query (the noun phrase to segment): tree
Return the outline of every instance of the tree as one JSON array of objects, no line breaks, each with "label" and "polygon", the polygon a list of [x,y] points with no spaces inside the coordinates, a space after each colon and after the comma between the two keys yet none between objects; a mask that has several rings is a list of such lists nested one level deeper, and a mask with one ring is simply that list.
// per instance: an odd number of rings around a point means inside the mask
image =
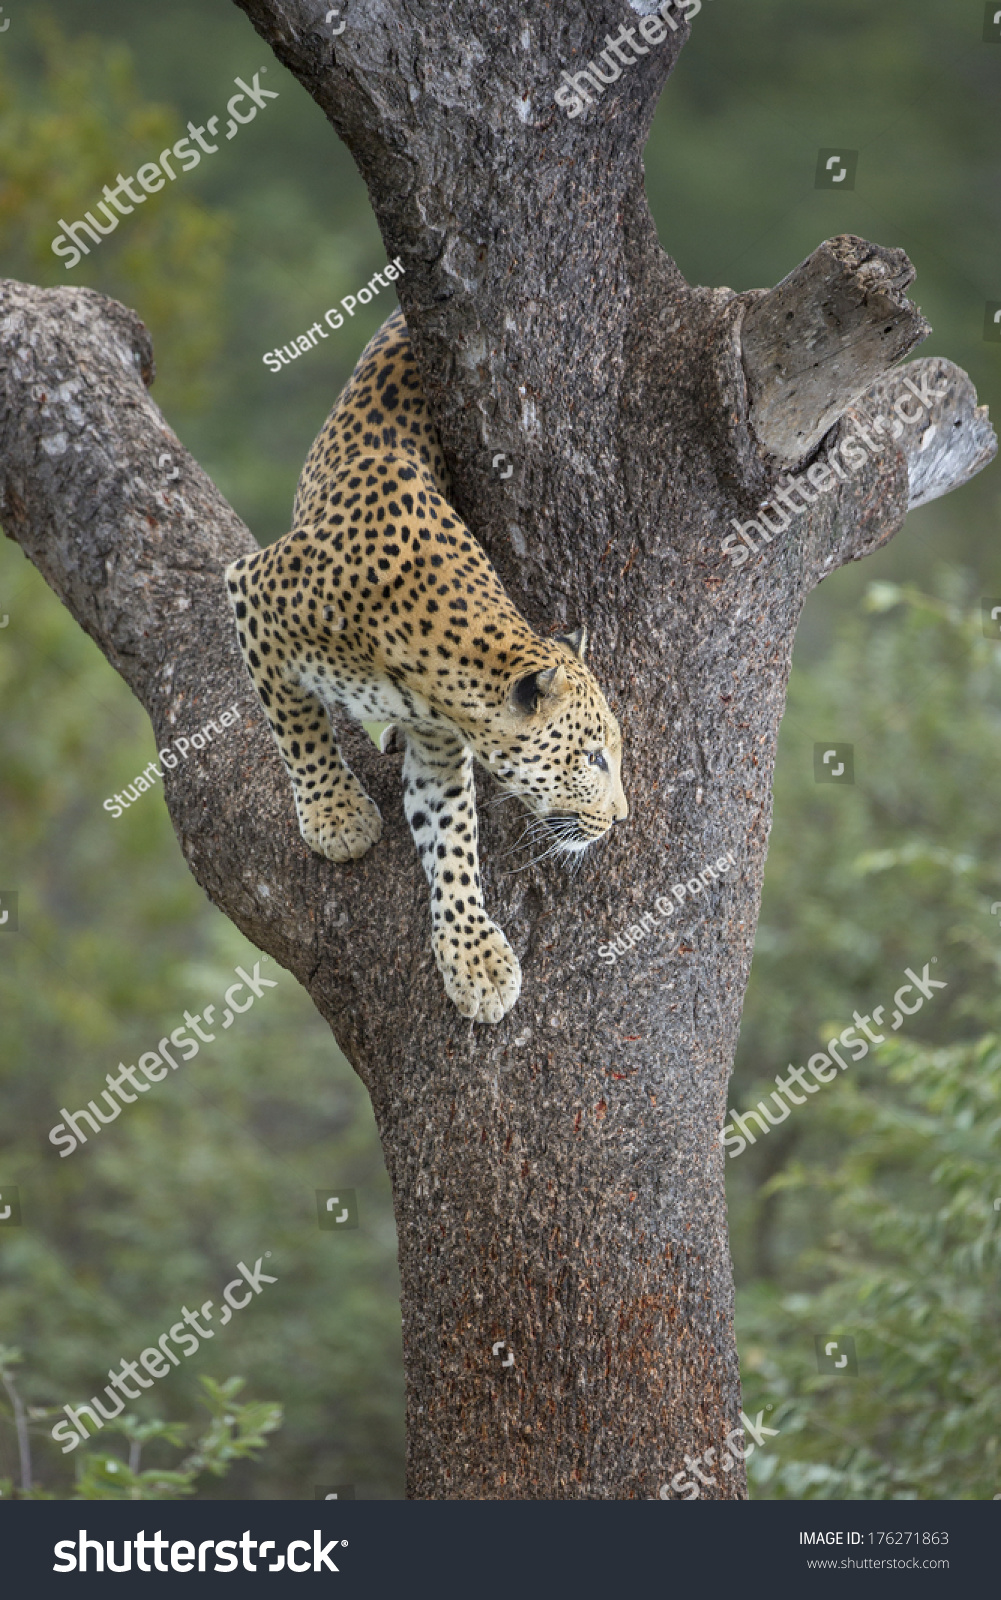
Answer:
[{"label": "tree", "polygon": [[[423,876],[401,813],[398,761],[345,727],[344,750],[387,822],[382,844],[359,863],[335,868],[302,845],[281,763],[245,680],[220,578],[225,564],[255,544],[149,399],[152,345],[134,314],[91,291],[3,284],[0,512],[6,528],[141,700],[161,744],[241,698],[249,731],[219,746],[210,793],[181,768],[164,776],[168,805],[187,865],[217,906],[305,986],[370,1092],[395,1196],[408,1390],[408,1493],[414,1498],[652,1498],[684,1455],[718,1448],[740,1419],[720,1129],[761,892],[775,747],[798,616],[809,590],[839,564],[862,557],[897,532],[908,508],[962,484],[993,457],[994,437],[963,372],[938,359],[891,371],[928,330],[903,293],[914,274],[905,255],[848,236],[829,241],[770,292],[691,289],[658,242],[643,194],[642,148],[658,96],[689,30],[670,9],[641,52],[603,45],[620,8],[522,4],[352,7],[344,31],[300,0],[237,0],[260,34],[324,109],[363,172],[389,255],[404,260],[401,299],[454,481],[454,498],[523,614],[543,633],[588,623],[595,670],[623,726],[632,817],[570,883],[545,867],[502,871],[522,827],[508,806],[481,817],[487,903],[523,961],[522,1000],[496,1029],[465,1023],[446,1002],[432,957]],[[605,47],[602,76],[575,117],[553,99],[563,68],[576,74]],[[609,942],[633,926],[631,961],[610,960]],[[756,508],[785,499],[786,532]],[[739,1466],[714,1494],[745,1493]],[[168,449],[181,477],[170,483],[156,463]]]}]

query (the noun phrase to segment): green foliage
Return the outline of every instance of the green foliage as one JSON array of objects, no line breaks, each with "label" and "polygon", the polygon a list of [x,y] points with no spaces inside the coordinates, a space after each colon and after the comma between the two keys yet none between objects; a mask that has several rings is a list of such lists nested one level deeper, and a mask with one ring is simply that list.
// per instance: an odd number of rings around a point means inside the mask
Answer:
[{"label": "green foliage", "polygon": [[[918,970],[935,955],[949,985],[913,1019],[918,1039],[891,1036],[732,1163],[728,1172],[741,1291],[738,1322],[747,1397],[753,1406],[771,1402],[782,1419],[781,1436],[751,1462],[754,1493],[791,1498],[984,1498],[997,1492],[999,1458],[997,1350],[999,1213],[993,1212],[1001,1142],[998,978],[1001,934],[989,908],[1001,895],[996,797],[1001,771],[1001,650],[982,633],[979,605],[953,574],[933,597],[906,586],[874,585],[865,615],[846,622],[829,664],[794,676],[783,730],[768,878],[731,1105],[763,1097],[788,1060],[802,1061],[836,1031],[895,992],[906,965]],[[855,740],[855,788],[813,783],[812,742],[828,737]],[[818,1374],[813,1336],[856,1338],[859,1378]]]},{"label": "green foliage", "polygon": [[67,38],[50,15],[42,14],[32,25],[42,59],[42,82],[33,85],[6,68],[0,53],[0,230],[4,243],[3,273],[48,285],[85,282],[137,308],[151,329],[157,347],[169,351],[169,378],[157,392],[165,404],[206,397],[200,381],[207,359],[219,349],[221,295],[230,225],[199,202],[188,187],[148,197],[140,209],[69,273],[50,249],[60,216],[74,222],[101,197],[103,187],[173,144],[184,131],[184,122],[168,107],[146,102],[136,88],[129,50],[92,37]]},{"label": "green foliage", "polygon": [[[1001,897],[1001,823],[995,799],[1001,782],[1001,651],[982,632],[979,603],[969,580],[949,573],[937,597],[883,584],[870,591],[866,612],[847,618],[831,654],[812,670],[794,672],[781,734],[765,891],[730,1103],[735,1108],[762,1098],[789,1062],[802,1062],[850,1022],[856,1007],[864,1016],[894,995],[908,966],[917,970],[936,956],[936,976],[949,982],[907,1027],[935,1044],[973,1036],[1001,1022],[994,1000],[1001,966],[1001,937],[989,907]],[[805,1242],[803,1202],[782,1208],[757,1188],[772,1176],[779,1153],[794,1149],[807,1160],[824,1151],[823,1135],[813,1132],[828,1089],[728,1166],[743,1268],[770,1275]],[[835,738],[855,744],[855,787],[815,784],[813,744]],[[883,1078],[882,1045],[850,1072],[863,1084]]]},{"label": "green foliage", "polygon": [[[77,1477],[73,1492],[59,1497],[74,1500],[167,1500],[195,1493],[199,1477],[206,1472],[219,1479],[227,1475],[233,1462],[253,1458],[267,1445],[267,1436],[281,1426],[282,1406],[267,1402],[236,1402],[245,1380],[233,1376],[220,1384],[202,1377],[203,1405],[210,1412],[210,1423],[190,1452],[172,1469],[163,1467],[141,1470],[142,1450],[157,1441],[176,1448],[182,1446],[187,1428],[155,1418],[145,1422],[127,1413],[105,1425],[101,1435],[119,1434],[129,1446],[127,1462],[102,1447],[86,1449],[74,1457]],[[14,1402],[16,1398],[13,1369],[22,1359],[19,1351],[0,1346],[0,1378]],[[15,1488],[11,1479],[0,1479],[0,1498],[51,1499],[58,1497],[33,1481],[31,1489]],[[60,1415],[59,1411],[33,1406],[28,1414],[33,1422],[45,1422]],[[27,1473],[27,1462],[21,1461],[22,1474]]]},{"label": "green foliage", "polygon": [[[829,1099],[815,1109],[831,1150],[826,1161],[792,1159],[767,1187],[794,1205],[815,1196],[825,1215],[824,1235],[796,1263],[803,1287],[792,1292],[764,1283],[742,1298],[739,1326],[747,1398],[768,1396],[782,1419],[781,1434],[749,1464],[754,1494],[777,1499],[990,1499],[1001,1490],[1001,1377],[997,1348],[1001,1215],[992,1205],[1001,1190],[1001,1040],[993,1033],[969,1044],[935,1050],[896,1042],[885,1047],[886,1084],[864,1091],[849,1079],[832,1086]],[[817,1373],[813,1337],[853,1336],[858,1356],[858,1377]]]}]

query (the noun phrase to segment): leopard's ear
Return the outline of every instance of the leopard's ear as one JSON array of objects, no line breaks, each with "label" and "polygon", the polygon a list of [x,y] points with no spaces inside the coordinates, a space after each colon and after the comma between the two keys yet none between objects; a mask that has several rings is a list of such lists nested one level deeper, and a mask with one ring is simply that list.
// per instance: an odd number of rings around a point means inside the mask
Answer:
[{"label": "leopard's ear", "polygon": [[588,634],[586,626],[580,626],[571,633],[565,634],[558,634],[554,636],[554,641],[568,647],[579,660],[583,662],[588,642]]},{"label": "leopard's ear", "polygon": [[540,709],[550,709],[561,699],[572,691],[565,667],[561,664],[529,674],[515,681],[511,689],[508,700],[509,709],[521,715],[532,715]]}]

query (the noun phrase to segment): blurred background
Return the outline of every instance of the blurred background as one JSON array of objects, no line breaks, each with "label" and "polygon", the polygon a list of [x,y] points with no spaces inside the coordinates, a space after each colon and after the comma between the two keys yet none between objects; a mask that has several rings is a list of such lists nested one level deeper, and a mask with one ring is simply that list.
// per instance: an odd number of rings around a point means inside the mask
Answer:
[{"label": "blurred background", "polygon": [[[64,1159],[47,1140],[61,1108],[83,1107],[118,1069],[219,996],[255,954],[187,875],[157,784],[116,820],[101,805],[155,758],[151,729],[125,687],[10,540],[0,544],[0,1006],[0,1494],[17,1492],[27,1434],[37,1494],[307,1499],[329,1484],[375,1499],[403,1495],[403,1393],[395,1238],[389,1189],[367,1097],[305,995],[287,974],[197,1058]],[[1001,650],[982,625],[982,599],[1001,596],[999,467],[915,514],[887,550],[826,580],[803,618],[780,749],[765,895],[730,1104],[745,1110],[853,1018],[889,1001],[910,967],[948,981],[907,1027],[727,1166],[746,1412],[778,1430],[749,1462],[754,1498],[990,1498],[1001,1491],[998,1250],[1001,1194],[1001,859]],[[158,373],[153,393],[171,424],[263,543],[284,534],[301,461],[364,344],[395,303],[385,294],[301,360],[273,375],[260,357],[302,331],[386,262],[362,181],[323,116],[227,0],[139,7],[127,0],[10,0],[0,38],[0,274],[42,284],[85,283],[135,306],[154,334]],[[773,285],[825,238],[844,231],[907,250],[919,273],[912,293],[935,329],[920,353],[953,358],[1001,418],[1001,334],[984,314],[1001,304],[998,120],[1001,31],[981,1],[707,0],[659,111],[646,156],[648,191],[662,239],[690,282],[746,288]],[[266,1250],[277,1282],[133,1409],[143,1421],[63,1457],[48,1435],[57,1414],[101,1391],[109,1367],[137,1353]],[[278,99],[67,273],[49,249],[57,217],[79,218],[103,188],[224,108],[238,74],[249,81],[265,64]],[[355,1190],[358,1229],[319,1230],[314,1191]],[[854,785],[815,783],[815,743],[853,745]],[[814,187],[820,148],[858,153],[854,189]],[[856,1351],[847,1371],[819,1371],[816,1338]],[[243,1377],[241,1406],[210,1384]]]}]

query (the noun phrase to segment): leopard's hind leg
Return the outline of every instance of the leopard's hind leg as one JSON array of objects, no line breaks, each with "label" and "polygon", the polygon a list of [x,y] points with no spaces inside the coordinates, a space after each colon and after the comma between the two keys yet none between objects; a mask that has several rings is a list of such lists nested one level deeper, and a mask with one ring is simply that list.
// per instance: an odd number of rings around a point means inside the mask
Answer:
[{"label": "leopard's hind leg", "polygon": [[382,815],[348,765],[333,738],[325,708],[316,696],[295,683],[275,683],[266,713],[291,781],[302,838],[311,849],[338,863],[361,858],[382,836]]},{"label": "leopard's hind leg", "polygon": [[381,838],[382,822],[380,811],[351,771],[335,741],[326,710],[319,698],[295,679],[295,668],[280,645],[280,628],[256,614],[247,615],[256,575],[245,570],[248,558],[242,558],[226,569],[227,587],[236,618],[241,650],[264,709],[291,782],[302,837],[310,848],[337,863],[360,858]]}]

